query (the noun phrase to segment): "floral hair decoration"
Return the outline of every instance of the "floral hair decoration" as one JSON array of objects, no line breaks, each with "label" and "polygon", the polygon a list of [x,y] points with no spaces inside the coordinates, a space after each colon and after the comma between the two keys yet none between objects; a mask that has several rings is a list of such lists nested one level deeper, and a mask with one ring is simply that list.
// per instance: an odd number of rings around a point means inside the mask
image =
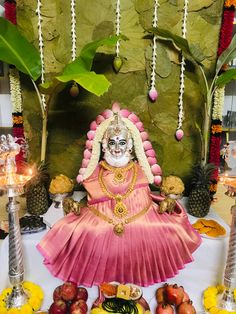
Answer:
[{"label": "floral hair decoration", "polygon": [[162,172],[160,167],[157,163],[156,154],[151,143],[148,139],[148,133],[144,129],[144,127],[138,116],[126,109],[120,109],[119,103],[114,103],[111,110],[107,109],[94,120],[90,125],[90,130],[87,134],[87,139],[83,156],[82,165],[79,171],[77,178],[78,183],[80,183],[92,174],[98,164],[101,152],[101,144],[105,133],[109,125],[114,120],[114,115],[118,113],[121,119],[128,129],[131,134],[133,141],[135,153],[140,165],[147,177],[150,184],[160,185],[162,178]]}]

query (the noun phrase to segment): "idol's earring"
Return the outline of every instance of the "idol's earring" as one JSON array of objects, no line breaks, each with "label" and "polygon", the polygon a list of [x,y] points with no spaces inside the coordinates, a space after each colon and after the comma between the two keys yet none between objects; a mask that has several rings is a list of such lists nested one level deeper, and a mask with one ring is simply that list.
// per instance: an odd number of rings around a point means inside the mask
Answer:
[{"label": "idol's earring", "polygon": [[[158,96],[158,93],[155,87],[156,83],[156,62],[157,52],[156,54],[157,46],[157,37],[155,34],[153,38],[152,57],[152,61],[151,65],[152,69],[151,72],[150,85],[150,89],[148,95],[151,101],[155,102]],[[157,15],[158,6],[159,6],[158,0],[155,0],[154,3],[154,8],[153,21],[152,25],[153,27],[157,27],[158,18]]]},{"label": "idol's earring", "polygon": [[[178,122],[177,129],[175,135],[176,139],[179,141],[183,138],[184,134],[183,130],[182,129],[182,125],[184,117],[183,105],[184,87],[184,81],[185,63],[185,59],[183,53],[182,54],[181,60],[180,77],[180,82],[179,97],[178,108],[179,106]],[[186,35],[187,27],[186,28],[188,9],[188,0],[185,0],[184,5],[184,11],[182,27],[182,37],[186,39]]]}]

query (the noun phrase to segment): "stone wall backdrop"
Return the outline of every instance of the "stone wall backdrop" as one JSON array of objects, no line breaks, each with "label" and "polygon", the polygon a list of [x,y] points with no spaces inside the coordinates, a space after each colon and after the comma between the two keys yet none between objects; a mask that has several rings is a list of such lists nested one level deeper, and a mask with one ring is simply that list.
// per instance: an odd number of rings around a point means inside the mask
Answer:
[{"label": "stone wall backdrop", "polygon": [[[152,45],[152,39],[145,30],[152,26],[153,6],[154,0],[121,0],[121,32],[130,40],[121,42],[120,54],[125,61],[119,73],[115,73],[112,66],[112,62],[115,52],[115,48],[103,47],[96,56],[93,67],[94,72],[105,74],[112,84],[107,93],[100,97],[91,94],[81,88],[78,98],[72,98],[69,93],[69,86],[54,96],[49,109],[47,159],[51,175],[62,173],[70,177],[75,178],[78,172],[82,158],[86,136],[91,121],[106,108],[110,108],[113,101],[118,101],[123,108],[127,108],[139,115],[149,133],[164,175],[174,174],[180,176],[187,184],[193,164],[200,160],[200,139],[196,124],[201,126],[203,121],[203,107],[204,103],[197,77],[191,64],[187,63],[185,76],[184,115],[183,128],[185,135],[182,141],[178,142],[175,138],[178,115],[179,82],[180,66],[180,53],[172,45],[158,40],[156,74],[157,72],[156,86],[159,96],[155,103],[150,102],[147,96],[149,86]],[[70,1],[54,0],[42,0],[43,34],[44,42],[45,68],[47,76],[54,75],[61,72],[65,65],[71,61],[71,24]],[[210,78],[214,71],[223,4],[223,0],[198,0],[189,2],[187,26],[187,40],[202,49],[202,62]],[[76,11],[77,53],[88,42],[104,38],[115,33],[115,0],[79,0],[76,4]],[[23,90],[25,130],[30,143],[30,159],[37,162],[40,158],[41,122],[41,114],[36,94],[31,83],[28,78],[22,76]],[[158,26],[181,36],[181,30],[184,0],[160,0],[158,12]],[[19,30],[37,46],[38,42],[37,17],[35,13],[37,1],[33,0],[17,0],[17,17]]]}]

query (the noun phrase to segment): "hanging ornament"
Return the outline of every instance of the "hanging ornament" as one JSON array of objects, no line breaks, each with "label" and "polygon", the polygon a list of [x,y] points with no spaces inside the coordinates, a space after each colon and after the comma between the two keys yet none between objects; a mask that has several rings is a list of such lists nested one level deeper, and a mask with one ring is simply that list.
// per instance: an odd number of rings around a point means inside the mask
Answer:
[{"label": "hanging ornament", "polygon": [[[38,42],[40,55],[41,65],[41,83],[44,83],[45,81],[45,73],[44,54],[44,46],[42,32],[42,24],[41,7],[42,5],[41,0],[38,0],[37,2],[37,6],[36,13],[38,16],[38,38],[39,44]],[[41,99],[43,110],[46,111],[46,99],[44,94],[41,94]]]},{"label": "hanging ornament", "polygon": [[[184,133],[182,129],[182,125],[184,117],[183,105],[184,87],[184,81],[185,63],[185,59],[182,52],[180,68],[180,81],[179,100],[178,105],[179,109],[178,118],[178,122],[177,129],[175,135],[177,140],[179,141],[183,138],[184,134]],[[185,0],[184,3],[184,11],[182,27],[182,37],[185,38],[186,38],[186,33],[187,29],[186,24],[187,24],[188,4],[188,0]]]},{"label": "hanging ornament", "polygon": [[[155,102],[158,96],[158,93],[155,87],[156,83],[156,63],[157,51],[156,53],[157,47],[157,37],[155,34],[153,38],[152,56],[152,60],[151,65],[152,69],[151,72],[150,85],[150,89],[148,94],[151,101]],[[154,8],[153,21],[152,25],[153,27],[157,27],[158,18],[157,13],[159,5],[158,0],[155,0],[154,3]]]},{"label": "hanging ornament", "polygon": [[[75,9],[76,5],[75,0],[71,0],[71,33],[72,47],[71,51],[72,55],[71,57],[72,59],[72,63],[76,58],[76,38],[77,40],[76,31],[76,14]],[[78,84],[74,81],[69,91],[70,95],[73,97],[77,97],[79,93],[79,88]]]},{"label": "hanging ornament", "polygon": [[[120,70],[122,66],[123,62],[119,54],[120,52],[120,41],[118,40],[116,44],[116,55],[113,61],[113,67],[116,73],[118,73]],[[120,34],[120,21],[121,17],[120,10],[120,0],[117,0],[116,7],[116,35],[119,36]]]}]

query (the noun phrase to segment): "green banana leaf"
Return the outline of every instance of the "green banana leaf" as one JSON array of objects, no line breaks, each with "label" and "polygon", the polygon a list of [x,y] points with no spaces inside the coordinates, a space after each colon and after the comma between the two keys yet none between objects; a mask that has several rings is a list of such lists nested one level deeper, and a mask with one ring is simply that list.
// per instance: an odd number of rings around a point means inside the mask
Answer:
[{"label": "green banana leaf", "polygon": [[187,40],[180,36],[176,35],[165,29],[163,29],[156,27],[158,28],[152,28],[148,30],[150,32],[157,36],[159,39],[167,41],[171,41],[177,49],[181,49],[182,52],[185,58],[195,64],[201,64],[201,62],[204,58],[202,51],[196,45],[192,44],[190,45]]},{"label": "green banana leaf", "polygon": [[232,39],[230,44],[227,49],[225,49],[221,55],[219,57],[217,61],[216,68],[216,72],[218,73],[224,64],[228,64],[231,61],[236,58],[236,35],[234,35]]},{"label": "green banana leaf", "polygon": [[216,80],[215,83],[215,85],[221,87],[225,85],[233,80],[235,80],[236,78],[236,69],[230,69],[220,75]]},{"label": "green banana leaf", "polygon": [[9,64],[13,65],[20,71],[30,76],[34,81],[38,79],[41,74],[41,65],[40,56],[38,51],[19,31],[16,26],[11,23],[7,20],[1,17],[0,18],[0,60]]},{"label": "green banana leaf", "polygon": [[76,82],[85,89],[94,94],[98,96],[100,96],[104,94],[109,88],[111,84],[104,75],[100,74],[96,74],[95,72],[91,71],[86,71],[88,72],[83,72],[79,74],[75,75],[66,75],[57,77],[55,78],[63,83],[71,81],[75,81]]},{"label": "green banana leaf", "polygon": [[118,40],[123,39],[128,39],[124,36],[111,36],[111,37],[89,43],[85,45],[80,54],[76,59],[65,67],[61,75],[55,77],[52,81],[41,84],[40,89],[43,93],[47,94],[51,94],[58,85],[62,83],[67,83],[71,81],[75,81],[85,89],[94,94],[100,96],[106,92],[111,84],[104,75],[95,73],[90,71],[92,67],[94,57],[98,48],[105,45],[110,46],[114,46]]}]

